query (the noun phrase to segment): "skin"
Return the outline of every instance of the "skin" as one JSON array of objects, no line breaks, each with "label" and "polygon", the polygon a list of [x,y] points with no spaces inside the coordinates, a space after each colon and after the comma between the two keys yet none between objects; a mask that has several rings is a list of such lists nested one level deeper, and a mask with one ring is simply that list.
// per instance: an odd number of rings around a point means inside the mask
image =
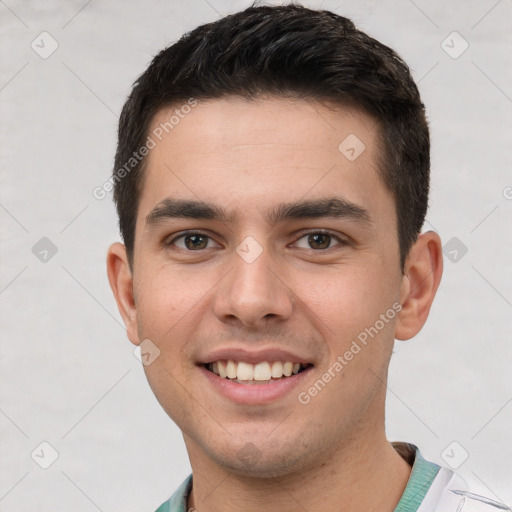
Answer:
[{"label": "skin", "polygon": [[[403,273],[400,265],[394,200],[378,173],[380,150],[378,128],[374,120],[355,108],[329,109],[319,103],[268,97],[250,101],[235,97],[201,102],[149,153],[136,226],[133,273],[128,264],[125,247],[117,242],[110,247],[107,259],[108,277],[131,342],[136,345],[149,338],[161,353],[145,370],[150,386],[163,408],[182,430],[195,479],[188,505],[202,511],[335,511],[383,510],[394,511],[412,470],[387,441],[384,426],[386,380],[394,339],[406,340],[417,334],[425,323],[442,274],[442,243],[434,231],[421,234],[409,253]],[[265,405],[237,405],[217,392],[195,364],[207,352],[223,346],[251,348],[278,347],[305,355],[315,365],[298,389]],[[339,196],[367,210],[371,223],[362,223],[350,218],[291,219],[269,226],[264,215],[281,202]],[[145,218],[159,202],[168,197],[215,202],[238,216],[228,224],[218,220],[168,219],[148,228]],[[298,391],[307,391],[350,347],[357,335],[372,325],[396,302],[402,309],[306,406],[297,400]],[[367,149],[352,163],[337,148],[349,134],[356,134]],[[257,240],[264,252],[254,261],[248,264],[235,250],[248,235]],[[196,230],[209,236],[199,250],[180,237],[172,247],[163,245],[186,230]],[[327,249],[318,248],[306,235],[325,229],[333,235]],[[249,461],[238,455],[251,442],[258,454]],[[165,108],[155,116],[152,128],[169,118],[171,111]],[[351,242],[341,245],[335,237]]]}]

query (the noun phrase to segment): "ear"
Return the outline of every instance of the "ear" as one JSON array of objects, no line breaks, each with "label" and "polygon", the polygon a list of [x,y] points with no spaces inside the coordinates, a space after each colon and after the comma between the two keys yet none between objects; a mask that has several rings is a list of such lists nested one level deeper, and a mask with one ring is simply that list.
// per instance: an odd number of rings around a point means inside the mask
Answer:
[{"label": "ear", "polygon": [[120,243],[114,243],[109,247],[107,255],[107,271],[109,282],[117,303],[118,309],[126,326],[128,339],[135,345],[139,345],[140,341],[137,332],[137,320],[136,307],[133,292],[133,279],[128,260],[125,246]]},{"label": "ear", "polygon": [[420,235],[411,248],[406,260],[400,295],[400,301],[402,308],[397,318],[395,329],[395,338],[402,340],[408,340],[417,334],[426,322],[433,301],[442,277],[443,265],[442,245],[440,237],[434,231],[429,231]]}]

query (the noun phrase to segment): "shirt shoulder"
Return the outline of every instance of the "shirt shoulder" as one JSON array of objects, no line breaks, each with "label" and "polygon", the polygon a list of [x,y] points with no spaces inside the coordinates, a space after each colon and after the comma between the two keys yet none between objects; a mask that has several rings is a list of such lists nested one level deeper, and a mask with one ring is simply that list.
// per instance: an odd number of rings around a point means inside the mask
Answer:
[{"label": "shirt shoulder", "polygon": [[426,460],[422,455],[418,447],[410,443],[395,442],[391,444],[395,449],[412,467],[411,475],[401,499],[394,512],[487,512],[512,511],[509,507],[504,504],[478,494],[473,491],[462,477],[453,471]]},{"label": "shirt shoulder", "polygon": [[507,505],[476,493],[471,489],[463,478],[449,469],[442,467],[420,507],[418,512],[492,512],[506,511],[511,512],[511,509]]}]

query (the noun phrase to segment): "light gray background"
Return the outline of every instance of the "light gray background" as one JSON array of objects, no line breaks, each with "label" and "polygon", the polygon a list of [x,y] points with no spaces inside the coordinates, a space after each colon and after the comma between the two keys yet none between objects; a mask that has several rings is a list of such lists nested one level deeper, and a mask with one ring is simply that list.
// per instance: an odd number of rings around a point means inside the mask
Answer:
[{"label": "light gray background", "polygon": [[[1,165],[0,210],[1,261],[0,280],[1,333],[0,370],[0,511],[153,511],[191,471],[180,433],[155,400],[125,332],[106,278],[105,257],[108,245],[119,238],[112,200],[95,200],[91,190],[108,179],[113,161],[118,116],[132,83],[158,51],[194,27],[250,5],[248,0],[127,1],[28,1],[0,0],[0,159]],[[329,9],[352,18],[360,28],[396,49],[410,65],[426,103],[432,132],[432,197],[426,228],[438,231],[445,243],[456,236],[469,250],[454,263],[446,256],[444,277],[426,327],[413,341],[398,343],[390,368],[387,419],[388,439],[415,442],[428,459],[446,466],[470,454],[457,471],[482,493],[512,504],[512,388],[510,367],[512,352],[512,201],[511,146],[512,6],[510,1],[317,1],[304,1],[304,5]],[[45,60],[30,45],[45,30],[58,42],[58,49]],[[48,237],[58,248],[57,255],[42,263],[31,250],[42,237]],[[58,451],[59,458],[45,471],[30,456],[35,449],[41,462],[50,452],[39,444],[45,440]],[[456,30],[470,46],[455,60],[440,45],[460,51],[464,42],[449,35]]]}]

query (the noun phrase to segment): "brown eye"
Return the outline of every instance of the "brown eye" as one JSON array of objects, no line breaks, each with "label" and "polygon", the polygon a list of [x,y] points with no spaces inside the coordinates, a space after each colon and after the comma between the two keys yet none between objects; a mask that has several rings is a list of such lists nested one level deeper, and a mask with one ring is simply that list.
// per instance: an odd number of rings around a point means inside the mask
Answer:
[{"label": "brown eye", "polygon": [[198,249],[204,249],[207,245],[207,237],[202,235],[193,234],[191,235],[185,235],[184,239],[186,247],[191,250]]},{"label": "brown eye", "polygon": [[[169,247],[174,246],[180,249],[185,250],[194,251],[208,248],[208,242],[211,241],[210,237],[202,233],[184,233],[165,243],[166,246]],[[182,239],[184,241],[178,245],[177,241]]]},{"label": "brown eye", "polygon": [[308,237],[308,242],[310,246],[316,249],[326,249],[329,247],[331,239],[330,235],[321,233],[317,234],[310,234]]},{"label": "brown eye", "polygon": [[[295,245],[302,249],[313,249],[317,251],[327,250],[332,248],[336,245],[341,246],[347,245],[347,242],[335,235],[327,232],[319,231],[315,231],[313,232],[307,233],[298,239]],[[306,244],[299,242],[302,240],[306,240]],[[333,241],[338,243],[332,243]]]}]

